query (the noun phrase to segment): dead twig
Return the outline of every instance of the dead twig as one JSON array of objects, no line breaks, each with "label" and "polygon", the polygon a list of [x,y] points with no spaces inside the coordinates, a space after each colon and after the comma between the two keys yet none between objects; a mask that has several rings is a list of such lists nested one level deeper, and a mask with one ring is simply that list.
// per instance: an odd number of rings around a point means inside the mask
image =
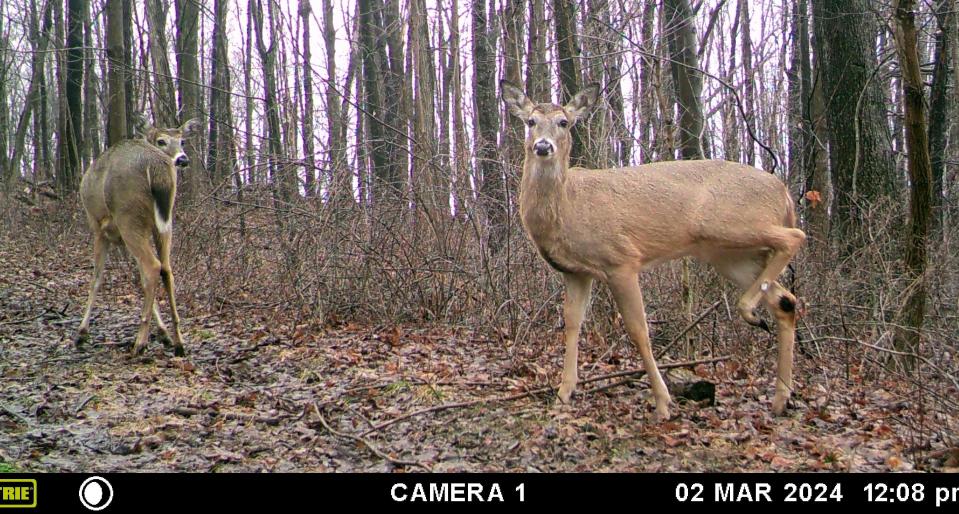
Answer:
[{"label": "dead twig", "polygon": [[722,303],[722,300],[718,300],[705,310],[694,320],[689,324],[664,347],[657,352],[655,356],[657,359],[661,357],[674,346],[691,330],[699,324],[702,320]]},{"label": "dead twig", "polygon": [[320,422],[328,432],[338,437],[345,438],[362,443],[372,452],[379,457],[390,462],[395,465],[410,466],[417,466],[431,472],[432,468],[428,465],[420,462],[395,459],[381,450],[367,439],[365,439],[362,435],[358,436],[337,431],[330,426],[321,412],[318,405],[313,403],[314,410]]},{"label": "dead twig", "polygon": [[[414,411],[388,421],[378,424],[359,435],[365,436],[404,420],[431,412],[467,407],[480,404],[513,401],[535,395],[553,391],[556,387],[549,386],[511,395],[438,405]],[[582,380],[578,383],[584,384],[618,377],[643,374],[645,370],[641,368],[636,368]],[[669,363],[658,366],[659,369],[668,369],[693,366],[700,364],[712,363],[729,359],[729,356],[676,363]]]},{"label": "dead twig", "polygon": [[29,426],[31,423],[30,419],[18,412],[14,410],[10,407],[4,403],[0,403],[0,413],[5,413],[17,419],[23,423]]},{"label": "dead twig", "polygon": [[0,322],[0,326],[13,325],[27,323],[35,320],[40,318],[49,312],[49,309],[45,309],[44,311],[37,315],[30,318],[8,321]]}]

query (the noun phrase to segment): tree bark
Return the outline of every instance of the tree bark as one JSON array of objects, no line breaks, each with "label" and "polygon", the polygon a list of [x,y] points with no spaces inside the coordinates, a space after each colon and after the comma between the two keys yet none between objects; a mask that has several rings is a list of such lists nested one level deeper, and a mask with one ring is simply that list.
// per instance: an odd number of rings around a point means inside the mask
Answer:
[{"label": "tree bark", "polygon": [[489,236],[487,248],[491,254],[499,248],[506,235],[509,198],[504,175],[501,167],[497,161],[497,121],[501,111],[496,101],[494,84],[490,78],[495,77],[496,61],[495,34],[489,29],[485,0],[475,0],[472,5],[473,55],[474,131],[476,144],[475,155],[477,166],[481,176],[481,201],[489,225]]},{"label": "tree bark", "polygon": [[836,234],[847,242],[844,252],[858,246],[851,229],[863,223],[863,207],[894,193],[897,189],[881,79],[878,74],[874,41],[878,30],[874,14],[869,9],[865,0],[814,0],[815,53],[821,80],[829,130],[829,145],[834,197],[833,223],[840,232]]},{"label": "tree bark", "polygon": [[[269,47],[266,45],[263,27],[263,9],[261,0],[255,0],[253,11],[254,30],[256,35],[256,43],[264,75],[264,108],[266,113],[267,123],[266,129],[269,149],[267,155],[268,167],[274,183],[274,190],[279,198],[287,202],[292,201],[297,194],[295,177],[286,162],[282,160],[283,150],[279,112],[279,106],[276,93],[276,39],[271,39]],[[268,14],[272,16],[272,9],[268,7]]]},{"label": "tree bark", "polygon": [[[203,119],[201,85],[198,58],[198,38],[200,11],[199,0],[175,0],[176,18],[177,87],[179,91],[180,122],[194,118]],[[190,158],[190,167],[187,173],[180,174],[180,187],[182,197],[192,200],[196,195],[196,183],[199,179],[204,161],[202,136],[191,138],[187,143],[187,153]]]},{"label": "tree bark", "polygon": [[313,72],[311,62],[310,19],[311,10],[309,0],[300,0],[298,10],[303,28],[303,34],[302,38],[303,44],[303,76],[302,83],[303,95],[302,138],[304,149],[304,174],[305,180],[304,187],[307,197],[317,194],[319,187],[316,180],[316,165],[313,126],[313,88],[312,84]]},{"label": "tree bark", "polygon": [[[582,89],[581,73],[578,61],[581,54],[578,41],[574,5],[571,0],[553,0],[553,8],[554,30],[556,42],[556,54],[559,66],[561,91],[560,103],[565,104],[578,92]],[[585,120],[582,120],[571,129],[572,140],[570,166],[587,166],[584,144],[582,135],[585,131]]]},{"label": "tree bark", "polygon": [[[233,135],[233,123],[231,99],[231,79],[229,69],[227,35],[226,31],[228,2],[224,0],[215,0],[214,7],[213,47],[211,53],[211,72],[209,134],[209,146],[207,168],[215,187],[232,176],[235,164],[235,145]],[[242,183],[237,181],[236,185],[240,187]]]},{"label": "tree bark", "polygon": [[176,115],[177,108],[171,75],[168,56],[168,43],[166,37],[166,23],[169,4],[163,0],[147,0],[146,12],[149,31],[151,64],[154,72],[151,78],[152,84],[154,121],[157,126],[164,127],[178,126]]},{"label": "tree bark", "polygon": [[[944,180],[944,173],[946,158],[946,147],[949,125],[948,121],[949,101],[948,92],[950,79],[949,66],[952,53],[956,53],[955,40],[951,32],[952,17],[958,16],[950,5],[950,0],[937,0],[934,13],[937,23],[938,29],[935,35],[934,61],[929,108],[929,154],[931,161],[931,171],[933,187],[932,194],[932,230],[938,230],[943,226],[945,185]],[[954,90],[952,103],[956,103]]]},{"label": "tree bark", "polygon": [[692,12],[687,0],[664,0],[666,27],[666,38],[670,47],[672,76],[679,108],[680,147],[683,159],[702,159],[704,155],[702,137],[704,125],[701,105],[702,75],[699,69],[696,48],[697,44]]},{"label": "tree bark", "polygon": [[[896,0],[894,5],[895,37],[902,74],[902,91],[905,104],[905,127],[910,185],[910,222],[905,252],[906,264],[910,281],[904,306],[901,312],[894,339],[894,347],[902,352],[918,353],[924,318],[926,291],[927,240],[932,209],[932,180],[922,76],[919,62],[917,36],[915,24],[914,0]],[[915,364],[915,358],[910,356],[902,361],[910,370]]]}]

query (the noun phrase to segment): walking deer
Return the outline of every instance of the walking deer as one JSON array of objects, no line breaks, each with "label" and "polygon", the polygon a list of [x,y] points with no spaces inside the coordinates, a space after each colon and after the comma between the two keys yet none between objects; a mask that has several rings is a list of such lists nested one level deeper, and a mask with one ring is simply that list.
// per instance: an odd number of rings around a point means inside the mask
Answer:
[{"label": "walking deer", "polygon": [[75,342],[78,348],[87,340],[91,312],[102,278],[107,249],[111,244],[122,245],[135,257],[139,268],[144,298],[133,353],[142,353],[147,344],[151,313],[158,324],[158,338],[165,346],[170,344],[170,333],[162,320],[155,299],[157,286],[161,279],[166,290],[172,321],[172,341],[175,355],[185,355],[174,294],[174,280],[170,260],[173,214],[177,182],[177,168],[188,166],[189,160],[184,151],[184,138],[192,136],[199,124],[194,118],[177,128],[157,129],[142,120],[138,129],[143,137],[123,141],[106,150],[87,169],[81,181],[80,195],[94,239],[94,273],[88,300]]},{"label": "walking deer", "polygon": [[657,422],[669,418],[670,397],[651,352],[642,292],[637,279],[639,272],[659,263],[688,255],[712,265],[718,272],[744,291],[737,304],[740,315],[751,325],[766,326],[754,311],[762,300],[777,320],[779,353],[773,412],[781,415],[791,394],[796,298],[775,280],[805,241],[804,233],[796,227],[794,204],[784,184],[775,176],[743,164],[714,160],[662,162],[632,167],[608,169],[569,168],[572,126],[594,106],[600,93],[596,84],[576,94],[566,106],[531,102],[521,89],[507,81],[501,81],[502,97],[512,114],[522,119],[528,127],[518,210],[527,235],[547,263],[563,275],[566,284],[564,365],[558,397],[568,403],[577,383],[577,341],[595,278],[608,283],[632,341],[639,351],[655,397]]}]

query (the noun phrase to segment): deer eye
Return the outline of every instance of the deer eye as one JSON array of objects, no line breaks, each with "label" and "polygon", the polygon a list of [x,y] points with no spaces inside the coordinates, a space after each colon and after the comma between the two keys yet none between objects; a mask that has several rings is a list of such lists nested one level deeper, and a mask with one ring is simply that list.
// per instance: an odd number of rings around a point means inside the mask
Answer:
[{"label": "deer eye", "polygon": [[185,143],[185,140],[184,139],[180,139],[180,144],[182,147]]},{"label": "deer eye", "polygon": [[166,146],[167,142],[163,139],[159,139],[157,142],[158,146]]},{"label": "deer eye", "polygon": [[528,119],[526,124],[530,127],[534,127],[536,125],[536,121],[534,119],[530,118],[531,119]]},{"label": "deer eye", "polygon": [[569,123],[567,119],[561,119],[558,124],[559,124],[560,127],[564,128],[568,127]]}]

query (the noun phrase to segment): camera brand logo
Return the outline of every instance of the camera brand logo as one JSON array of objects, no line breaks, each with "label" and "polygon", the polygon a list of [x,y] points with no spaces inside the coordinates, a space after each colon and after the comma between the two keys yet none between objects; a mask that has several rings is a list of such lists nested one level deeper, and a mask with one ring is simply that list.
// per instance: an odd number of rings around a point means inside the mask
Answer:
[{"label": "camera brand logo", "polygon": [[37,504],[36,498],[37,482],[33,479],[0,479],[0,508],[35,508]]}]

